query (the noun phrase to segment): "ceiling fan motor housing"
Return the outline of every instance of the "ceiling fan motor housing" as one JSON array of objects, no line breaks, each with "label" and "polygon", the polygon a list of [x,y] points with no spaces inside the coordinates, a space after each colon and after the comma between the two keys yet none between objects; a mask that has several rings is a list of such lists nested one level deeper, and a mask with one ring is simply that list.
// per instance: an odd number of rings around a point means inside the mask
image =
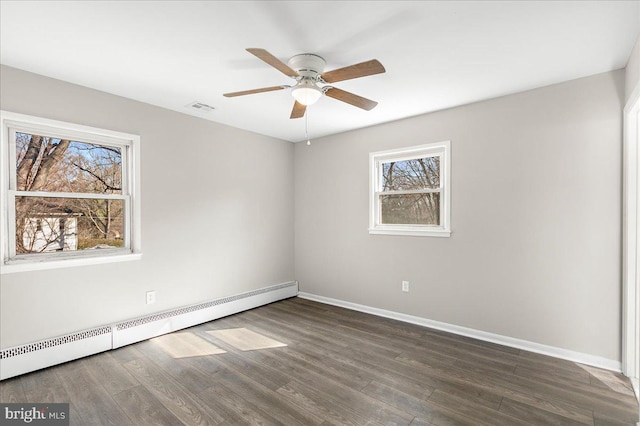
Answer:
[{"label": "ceiling fan motor housing", "polygon": [[315,79],[323,72],[326,62],[322,57],[314,54],[299,54],[290,58],[288,62],[288,66],[297,72],[300,76]]}]

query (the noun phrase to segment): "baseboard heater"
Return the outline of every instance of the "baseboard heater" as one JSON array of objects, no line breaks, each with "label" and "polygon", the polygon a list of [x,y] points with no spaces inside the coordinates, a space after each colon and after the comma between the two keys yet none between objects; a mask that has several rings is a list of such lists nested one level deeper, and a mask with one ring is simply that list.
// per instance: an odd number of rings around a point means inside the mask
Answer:
[{"label": "baseboard heater", "polygon": [[24,345],[8,348],[0,351],[0,380],[16,376],[123,346],[196,325],[295,296],[298,292],[298,282],[288,282],[231,296],[112,324],[81,331]]}]

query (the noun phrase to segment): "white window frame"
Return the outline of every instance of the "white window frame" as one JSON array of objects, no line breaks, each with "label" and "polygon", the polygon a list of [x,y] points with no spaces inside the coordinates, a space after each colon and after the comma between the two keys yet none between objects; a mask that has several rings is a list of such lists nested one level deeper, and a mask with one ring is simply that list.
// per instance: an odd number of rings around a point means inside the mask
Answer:
[{"label": "white window frame", "polygon": [[[0,117],[2,133],[0,137],[0,162],[2,166],[0,177],[0,233],[1,237],[0,252],[0,274],[4,274],[48,269],[136,260],[141,258],[140,197],[140,137],[135,135],[6,111],[0,111]],[[101,195],[96,197],[123,200],[125,208],[124,246],[122,248],[22,255],[15,253],[15,198],[26,193],[16,190],[16,168],[15,135],[16,131],[31,134],[39,134],[85,142],[118,147],[122,149],[123,179],[123,190],[121,195]],[[93,198],[89,195],[57,192],[29,192],[29,196],[76,198]]]},{"label": "white window frame", "polygon": [[[450,237],[451,233],[450,226],[450,208],[451,196],[450,173],[451,165],[450,141],[440,142],[410,147],[370,153],[370,159],[369,222],[369,234],[442,237]],[[429,192],[440,192],[441,196],[440,205],[440,225],[392,224],[381,224],[381,215],[380,197],[390,192],[382,192],[382,164],[394,161],[402,161],[440,155],[440,188],[433,190],[425,190]],[[394,191],[393,194],[424,192],[424,191]]]}]

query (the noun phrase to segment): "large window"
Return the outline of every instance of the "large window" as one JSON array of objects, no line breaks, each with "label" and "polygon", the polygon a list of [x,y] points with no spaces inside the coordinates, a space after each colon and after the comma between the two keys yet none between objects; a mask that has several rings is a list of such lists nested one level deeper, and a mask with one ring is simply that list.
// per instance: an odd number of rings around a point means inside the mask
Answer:
[{"label": "large window", "polygon": [[369,233],[376,234],[415,235],[446,237],[450,235],[449,217],[450,195],[449,173],[450,163],[450,141],[375,153],[370,153],[370,220]]},{"label": "large window", "polygon": [[9,272],[121,260],[139,257],[140,246],[139,233],[138,168],[136,164],[140,140],[137,136],[11,113],[2,111],[2,118],[2,241],[2,273]]}]

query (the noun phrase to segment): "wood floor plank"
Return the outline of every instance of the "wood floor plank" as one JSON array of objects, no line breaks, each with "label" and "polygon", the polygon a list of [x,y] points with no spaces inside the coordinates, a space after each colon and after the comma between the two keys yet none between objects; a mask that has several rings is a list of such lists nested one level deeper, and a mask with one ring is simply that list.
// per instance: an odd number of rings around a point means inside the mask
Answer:
[{"label": "wood floor plank", "polygon": [[175,379],[188,384],[190,388],[197,392],[205,389],[210,386],[210,376],[192,365],[187,359],[175,358],[168,353],[152,339],[147,341],[141,342],[136,345],[136,349],[143,354],[145,358],[155,364],[165,372],[169,374]]},{"label": "wood floor plank", "polygon": [[497,358],[502,357],[506,359],[513,359],[513,357],[519,357],[521,350],[519,349],[505,346],[495,343],[466,336],[453,334],[442,330],[433,329],[429,328],[425,328],[424,339],[435,342],[439,342],[451,347],[460,348],[473,352],[483,353],[493,355]]},{"label": "wood floor plank", "polygon": [[25,399],[16,402],[44,403],[48,402],[55,403],[69,403],[70,417],[70,425],[82,425],[82,418],[76,407],[75,403],[64,388],[56,373],[60,369],[64,369],[64,366],[57,366],[23,375],[11,380],[19,379],[24,391]]},{"label": "wood floor plank", "polygon": [[124,366],[156,399],[185,424],[192,425],[214,425],[222,423],[225,419],[216,412],[206,409],[190,390],[191,388],[187,382],[178,382],[169,374],[159,369],[157,365],[148,360],[141,358],[124,364]]},{"label": "wood floor plank", "polygon": [[296,351],[286,351],[287,358],[308,369],[345,385],[351,388],[359,390],[369,382],[373,376],[367,372],[363,372],[362,369],[353,369],[347,364],[341,362],[336,356],[326,357],[310,354],[308,350],[300,349]]},{"label": "wood floor plank", "polygon": [[372,398],[359,391],[326,376],[321,373],[303,367],[298,363],[293,363],[281,355],[274,355],[274,351],[266,351],[254,356],[261,356],[264,363],[282,371],[286,371],[295,380],[288,384],[292,387],[295,382],[308,383],[320,392],[326,394],[326,398],[332,403],[344,406],[354,411],[362,417],[385,424],[408,424],[414,417],[386,404],[379,404]]},{"label": "wood floor plank", "polygon": [[590,376],[590,383],[593,388],[597,388],[604,392],[610,393],[611,392],[619,393],[625,397],[635,397],[635,393],[630,385],[627,385],[625,381],[616,379],[609,379],[605,380],[598,378],[594,376]]},{"label": "wood floor plank", "polygon": [[[322,366],[330,360],[334,369],[338,363],[343,365],[344,373],[336,375],[343,383],[351,377],[352,381],[350,386],[359,389],[371,380],[376,379],[383,380],[388,378],[393,382],[399,374],[405,377],[406,381],[411,381],[414,371],[394,359],[378,353],[360,349],[356,346],[346,347],[340,344],[331,344],[335,342],[297,336],[300,343],[295,346],[295,351],[304,354],[317,354],[322,356],[322,360],[318,360],[316,364],[310,366],[321,371]],[[285,333],[286,324],[275,321],[271,315],[268,320],[262,318],[261,325],[265,327],[265,323],[276,323],[272,326]]]},{"label": "wood floor plank", "polygon": [[590,374],[590,384],[594,386],[609,390],[629,396],[634,397],[635,395],[633,388],[626,377],[620,373],[605,370],[590,366],[582,366],[582,368]]},{"label": "wood floor plank", "polygon": [[[498,409],[503,396],[535,406],[542,410],[549,411],[588,424],[592,418],[592,411],[588,409],[581,409],[574,405],[552,398],[545,398],[545,395],[531,392],[525,388],[505,385],[508,381],[508,377],[498,371],[486,370],[484,366],[480,368],[474,367],[472,363],[462,363],[465,367],[461,370],[456,368],[448,371],[433,371],[426,373],[435,376],[430,378],[430,383],[436,383],[435,387],[446,392],[486,406]],[[479,381],[468,372],[480,372]],[[492,377],[502,377],[502,381],[488,380]],[[460,366],[456,362],[456,367]]]},{"label": "wood floor plank", "polygon": [[[512,375],[518,366],[517,363],[506,363],[502,361],[497,361],[492,359],[475,357],[475,358],[463,356],[465,354],[458,354],[454,363],[455,366],[459,368],[463,368],[478,372],[488,372],[506,375]],[[412,359],[419,360],[419,359],[412,355]]]},{"label": "wood floor plank", "polygon": [[477,418],[469,417],[433,403],[427,398],[423,399],[417,398],[380,383],[373,382],[363,389],[363,392],[373,397],[391,405],[425,421],[428,421],[434,424],[445,423],[471,424],[477,425]]},{"label": "wood floor plank", "polygon": [[534,368],[518,365],[513,372],[515,375],[519,375],[524,377],[537,378],[535,377],[547,378],[552,375],[554,380],[559,382],[566,382],[567,384],[582,383],[589,385],[591,384],[591,376],[587,371],[577,372],[570,372],[560,369],[554,369],[550,367],[543,368]]},{"label": "wood floor plank", "polygon": [[383,343],[378,339],[371,339],[370,333],[352,328],[346,327],[341,323],[330,318],[325,318],[302,314],[293,314],[285,309],[281,309],[278,305],[271,305],[277,310],[284,314],[287,314],[290,321],[305,323],[318,334],[329,337],[337,342],[341,342],[344,346],[357,345],[377,353],[387,353],[391,356],[397,356],[403,350],[394,349],[393,345],[389,345],[389,342]]},{"label": "wood floor plank", "polygon": [[495,410],[489,409],[483,406],[467,399],[436,389],[429,398],[429,401],[444,407],[455,407],[455,412],[472,418],[479,424],[483,424],[493,426],[524,426],[528,424],[527,422]]},{"label": "wood floor plank", "polygon": [[[436,386],[475,400],[484,400],[485,404],[497,408],[501,400],[500,396],[472,386],[462,386],[457,383],[450,383],[440,380],[422,377],[419,373],[403,364],[395,364],[395,360],[379,359],[373,353],[347,353],[343,356],[335,354],[343,352],[339,349],[332,350],[325,347],[319,347],[310,343],[304,343],[305,347],[309,346],[317,353],[322,353],[326,358],[342,360],[352,360],[344,362],[353,370],[362,372],[360,377],[364,380],[377,380],[420,398],[426,392],[431,393]],[[368,363],[372,359],[376,359],[376,363]],[[300,351],[300,344],[295,348]],[[281,330],[282,324],[278,328]]]},{"label": "wood floor plank", "polygon": [[132,344],[126,346],[120,347],[113,350],[109,351],[110,356],[120,363],[123,364],[127,362],[132,361],[141,357],[144,356],[137,348],[137,344]]},{"label": "wood floor plank", "polygon": [[138,381],[133,378],[130,374],[109,352],[92,356],[82,359],[78,363],[85,366],[88,372],[112,395],[139,385]]},{"label": "wood floor plank", "polygon": [[484,362],[492,365],[503,364],[505,369],[518,365],[519,359],[519,355],[509,352],[498,350],[494,347],[489,347],[477,344],[476,342],[469,338],[462,340],[437,334],[433,335],[427,334],[422,341],[422,345],[427,346],[432,350],[447,354],[454,357],[459,360],[464,360],[470,362]]},{"label": "wood floor plank", "polygon": [[609,413],[613,416],[619,416],[622,418],[626,418],[630,416],[638,417],[637,401],[627,400],[620,398],[618,399],[614,396],[606,392],[598,393],[596,389],[580,388],[554,383],[553,380],[545,381],[539,378],[534,380],[517,376],[515,376],[507,382],[503,382],[503,386],[532,394],[538,396],[544,396],[549,399],[573,405],[587,407],[594,412]]},{"label": "wood floor plank", "polygon": [[370,382],[370,383],[374,382],[379,383],[401,392],[419,399],[426,400],[436,388],[436,386],[430,386],[425,384],[419,380],[407,380],[407,378],[400,376],[380,375]]},{"label": "wood floor plank", "polygon": [[596,407],[594,410],[594,418],[596,422],[600,421],[600,423],[605,422],[620,422],[624,424],[631,424],[635,426],[635,423],[639,422],[638,419],[638,410],[634,410],[618,409],[618,407],[611,405],[604,407]]},{"label": "wood floor plank", "polygon": [[579,372],[584,371],[584,365],[567,360],[556,358],[541,354],[522,350],[518,356],[518,365],[528,366],[549,367],[555,369],[564,369],[568,371]]},{"label": "wood floor plank", "polygon": [[110,425],[117,426],[134,425],[131,421],[123,412],[103,386],[87,371],[86,367],[79,362],[62,364],[55,369],[56,374],[69,397],[65,402],[72,401],[77,413],[72,412],[70,417],[76,424],[93,425]]},{"label": "wood floor plank", "polygon": [[510,398],[504,398],[499,410],[501,412],[508,414],[512,416],[535,424],[565,426],[586,425],[593,425],[593,418],[587,420],[587,422],[580,422],[568,417],[563,416],[549,411],[539,409],[533,406],[509,399]]},{"label": "wood floor plank", "polygon": [[324,356],[328,356],[336,360],[340,358],[344,364],[352,365],[359,364],[361,359],[367,360],[369,356],[373,356],[385,362],[393,360],[403,349],[395,347],[394,342],[390,342],[385,346],[369,346],[357,344],[349,337],[345,338],[330,332],[331,328],[327,330],[326,328],[314,329],[315,325],[305,329],[301,332],[298,326],[290,326],[291,318],[284,318],[277,315],[269,315],[268,319],[261,321],[261,326],[270,326],[279,331],[297,343],[296,350],[304,350],[310,348],[316,353],[321,352]]},{"label": "wood floor plank", "polygon": [[[537,366],[542,365],[553,366],[554,359],[550,359],[549,357],[537,356],[528,356],[532,360],[526,359],[523,364]],[[567,400],[560,399],[546,405],[562,407],[559,411],[564,412],[572,412],[571,408],[566,408],[572,405],[571,399]],[[564,361],[560,363],[562,367],[568,371],[578,372],[583,370],[579,367]],[[516,392],[519,390],[526,394],[527,390],[526,387],[514,388],[505,388],[505,392]],[[511,361],[519,361],[519,357],[514,355],[513,353],[507,353],[507,358],[512,357]],[[539,398],[542,395],[540,393],[534,394],[534,398],[537,398],[541,401],[545,401],[545,398]],[[461,347],[459,342],[456,347]],[[490,384],[495,387],[495,384]],[[547,399],[553,399],[552,397]]]},{"label": "wood floor plank", "polygon": [[219,371],[225,368],[223,364],[219,362],[218,357],[214,356],[204,356],[202,357],[195,357],[181,360],[181,363],[186,364],[191,368],[198,370],[202,373],[209,377]]},{"label": "wood floor plank", "polygon": [[[413,349],[421,352],[423,351],[438,352],[442,355],[448,357],[459,355],[467,359],[483,358],[495,363],[502,362],[512,367],[517,366],[519,350],[509,350],[505,351],[504,348],[492,343],[480,342],[470,338],[448,335],[443,332],[435,330],[430,330],[423,328],[424,332],[420,338],[409,338],[398,333],[384,333],[379,329],[375,328],[371,328],[371,334],[367,335],[368,339],[377,340],[382,339],[382,341],[391,342],[402,350],[407,351]],[[398,321],[394,321],[397,328],[405,324]],[[363,314],[361,316],[370,317]],[[341,324],[345,321],[340,320]]]},{"label": "wood floor plank", "polygon": [[20,377],[17,377],[9,379],[0,382],[0,402],[5,403],[13,403],[26,402],[27,400],[26,395],[24,391]]},{"label": "wood floor plank", "polygon": [[[357,415],[356,413],[349,409],[326,401],[325,396],[302,384],[293,381],[288,384],[283,386],[276,391],[280,396],[286,399],[323,419],[323,424],[331,424],[347,426],[353,426],[374,423]],[[379,425],[381,423],[374,422]]]},{"label": "wood floor plank", "polygon": [[436,367],[425,366],[425,371],[429,371],[429,374],[442,379],[465,381],[496,392],[513,391],[531,395],[545,399],[549,399],[570,405],[586,406],[593,410],[599,410],[605,413],[619,414],[625,416],[630,412],[637,413],[637,401],[626,400],[622,397],[617,397],[586,387],[567,386],[563,383],[555,383],[551,377],[547,382],[540,379],[535,380],[514,375],[509,377],[489,372],[480,373],[463,369],[450,368],[446,370]]},{"label": "wood floor plank", "polygon": [[249,377],[235,372],[221,371],[215,377],[216,381],[237,394],[242,395],[243,399],[258,407],[264,411],[268,411],[271,416],[286,424],[319,425],[325,420],[307,410],[280,398],[277,392],[265,387],[254,381]]},{"label": "wood floor plank", "polygon": [[332,350],[324,346],[318,345],[311,343],[300,343],[286,352],[287,356],[297,360],[308,368],[323,374],[334,378],[334,379],[355,389],[360,389],[377,376],[386,374],[384,370],[372,368],[369,364],[362,362],[362,358],[356,353],[343,349]]},{"label": "wood floor plank", "polygon": [[219,383],[214,383],[212,386],[198,394],[199,398],[209,407],[225,417],[225,424],[234,425],[259,425],[263,426],[280,425],[284,424],[242,397],[242,395],[236,393]]},{"label": "wood floor plank", "polygon": [[46,369],[20,376],[20,380],[25,394],[26,400],[20,402],[40,402],[65,403],[70,401],[70,396],[64,388],[56,371],[63,366],[58,366],[52,368]]},{"label": "wood floor plank", "polygon": [[598,417],[600,418],[595,418],[595,421],[594,425],[597,426],[636,426],[637,423],[632,421],[633,422],[622,421],[615,419],[608,418],[604,417]]},{"label": "wood floor plank", "polygon": [[142,385],[138,385],[121,391],[113,396],[114,399],[123,411],[132,421],[136,425],[145,425],[149,424],[160,425],[176,425],[182,422],[165,407]]},{"label": "wood floor plank", "polygon": [[520,391],[516,391],[509,389],[503,389],[503,397],[535,407],[540,410],[548,411],[573,420],[579,423],[588,424],[593,424],[593,411],[587,408],[581,408],[575,405],[569,404],[550,398],[545,398]]},{"label": "wood floor plank", "polygon": [[[408,338],[414,341],[423,337],[425,333],[425,329],[420,327],[413,327],[409,324],[394,320],[382,317],[366,317],[350,315],[349,311],[342,308],[334,307],[328,310],[332,319],[334,319],[344,326],[351,329],[369,333],[387,338],[392,337],[396,339]],[[288,305],[283,303],[281,306],[291,306],[294,312],[300,311],[302,305],[305,308],[312,306],[292,302]],[[317,317],[317,312],[309,312],[312,317]]]},{"label": "wood floor plank", "polygon": [[[276,389],[288,382],[290,378],[278,371],[261,364],[253,360],[251,352],[244,353],[241,351],[233,350],[227,353],[215,356],[215,360],[226,369],[233,370],[251,376],[255,381],[272,390]],[[206,331],[199,327],[193,331],[206,338],[214,339]],[[269,350],[279,353],[284,353],[287,348],[277,348]]]}]

